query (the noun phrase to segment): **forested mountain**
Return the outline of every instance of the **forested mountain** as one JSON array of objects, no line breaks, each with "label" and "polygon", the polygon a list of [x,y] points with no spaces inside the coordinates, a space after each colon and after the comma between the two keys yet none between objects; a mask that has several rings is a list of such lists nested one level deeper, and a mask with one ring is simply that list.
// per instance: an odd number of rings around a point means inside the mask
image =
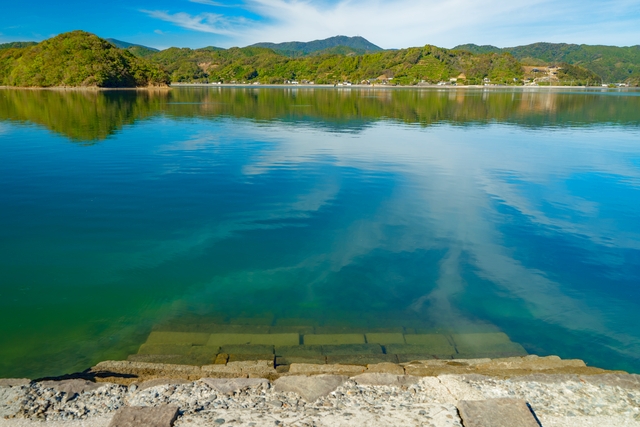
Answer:
[{"label": "forested mountain", "polygon": [[166,72],[155,64],[135,56],[92,34],[81,31],[67,32],[30,47],[5,49],[0,52],[0,85],[28,87],[51,87],[55,86],[74,87],[140,87],[166,85],[169,81]]},{"label": "forested mountain", "polygon": [[423,47],[380,52],[354,56],[327,54],[295,58],[284,56],[270,49],[258,47],[232,48],[227,50],[207,48],[194,50],[173,48],[151,55],[149,59],[164,67],[170,73],[172,82],[239,82],[281,83],[286,80],[312,81],[321,84],[349,81],[358,83],[365,80],[407,85],[425,82],[435,83],[459,77],[462,73],[461,82],[480,85],[485,77],[496,83],[512,83],[523,76],[522,65],[509,54],[474,55],[467,52],[449,50],[428,45]]},{"label": "forested mountain", "polygon": [[136,56],[141,57],[146,57],[160,50],[153,48],[137,44],[126,42],[111,38],[107,38],[106,40],[121,49],[124,49],[129,51]]},{"label": "forested mountain", "polygon": [[500,49],[494,46],[481,46],[470,44],[457,46],[453,49],[464,50],[475,54],[488,52],[501,53],[508,52],[526,65],[543,65],[561,63],[566,63],[583,67],[593,72],[599,76],[606,82],[622,82],[629,81],[637,83],[640,79],[640,45],[624,47],[593,45],[584,45],[557,43],[534,43],[535,44]]},{"label": "forested mountain", "polygon": [[30,42],[12,42],[0,44],[0,49],[22,48],[36,45],[37,43],[38,42],[34,42],[28,41]]},{"label": "forested mountain", "polygon": [[[361,54],[380,51],[384,49],[371,43],[363,37],[358,36],[354,37],[340,36],[336,36],[330,38],[308,42],[300,42],[296,41],[292,42],[277,43],[257,43],[248,47],[258,47],[269,48],[283,55],[293,57],[299,57],[320,52],[329,53],[338,53],[343,54],[352,53]],[[336,51],[335,48],[341,48]]]}]

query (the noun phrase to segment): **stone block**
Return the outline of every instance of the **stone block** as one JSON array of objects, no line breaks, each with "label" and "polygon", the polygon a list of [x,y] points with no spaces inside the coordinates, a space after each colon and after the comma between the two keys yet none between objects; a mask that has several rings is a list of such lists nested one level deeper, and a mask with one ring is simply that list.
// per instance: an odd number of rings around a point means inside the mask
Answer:
[{"label": "stone block", "polygon": [[318,322],[315,320],[307,318],[278,318],[275,322],[275,326],[301,327],[313,327],[318,326]]},{"label": "stone block", "polygon": [[275,357],[273,353],[259,354],[261,353],[239,354],[229,353],[228,362],[246,361],[265,360],[273,359]]},{"label": "stone block", "polygon": [[220,352],[220,347],[214,346],[192,346],[189,350],[188,355],[197,356],[205,356],[213,358]]},{"label": "stone block", "polygon": [[217,353],[215,360],[214,359],[214,364],[225,364],[228,362],[229,356],[227,353],[219,353],[218,355]]},{"label": "stone block", "polygon": [[146,342],[148,344],[172,344],[195,345],[205,345],[209,339],[209,333],[186,332],[152,331]]},{"label": "stone block", "polygon": [[137,354],[150,355],[148,354],[159,355],[185,355],[189,353],[192,347],[192,344],[153,344],[145,343],[140,346]]},{"label": "stone block", "polygon": [[404,334],[404,328],[400,326],[396,327],[373,327],[368,329],[365,333],[365,335],[370,334]]},{"label": "stone block", "polygon": [[172,427],[178,415],[178,407],[166,405],[151,407],[122,407],[116,412],[108,427]]},{"label": "stone block", "polygon": [[327,356],[326,359],[328,364],[360,365],[366,366],[370,364],[374,364],[386,362],[391,363],[397,363],[397,359],[396,355],[380,354],[355,354],[353,355],[341,355]]},{"label": "stone block", "polygon": [[432,334],[407,334],[405,337],[406,344],[415,345],[428,345],[436,347],[452,347],[453,345],[451,340],[449,336],[445,334],[438,334],[434,333]]},{"label": "stone block", "polygon": [[365,344],[365,339],[364,334],[305,334],[303,340],[305,345],[329,345],[352,344]]},{"label": "stone block", "polygon": [[177,362],[183,355],[165,355],[143,354],[135,354],[127,356],[127,361],[133,362],[152,363],[163,363],[172,364]]},{"label": "stone block", "polygon": [[276,374],[274,363],[274,356],[268,360],[235,361],[228,362],[226,366],[231,369],[239,370],[241,373],[246,374],[250,377],[268,377]]},{"label": "stone block", "polygon": [[228,345],[249,345],[254,334],[237,333],[239,334],[229,333],[215,333],[211,334],[206,344],[208,346],[218,347],[222,347]]},{"label": "stone block", "polygon": [[201,381],[220,393],[228,393],[252,389],[267,389],[271,386],[268,380],[260,378],[236,378],[232,379],[212,378],[203,378]]},{"label": "stone block", "polygon": [[[150,363],[129,361],[104,361],[91,368],[90,372],[104,376],[119,376],[114,374],[120,374],[137,376],[139,378],[156,378],[160,377],[167,378],[173,378],[196,379],[202,377],[201,368],[197,366],[190,366],[173,364]],[[219,365],[210,365],[213,366],[221,366]]]},{"label": "stone block", "polygon": [[[410,354],[439,355],[452,355],[456,354],[455,348],[447,342],[440,342],[436,341],[429,344],[390,344],[384,346],[387,354]],[[411,337],[408,334],[406,338]]]},{"label": "stone block", "polygon": [[221,347],[220,352],[230,354],[274,354],[274,347],[270,345],[225,345]]},{"label": "stone block", "polygon": [[503,398],[492,399],[472,401],[462,400],[457,405],[462,420],[465,427],[539,427],[539,425],[525,401],[521,399]]},{"label": "stone block", "polygon": [[202,377],[217,378],[248,378],[248,373],[242,371],[241,367],[237,365],[227,365],[216,364],[212,365],[206,365],[201,367]]},{"label": "stone block", "polygon": [[315,326],[315,333],[319,335],[335,335],[356,334],[360,334],[364,335],[364,333],[368,332],[369,328],[365,326],[361,327],[351,326]]},{"label": "stone block", "polygon": [[266,325],[241,325],[221,324],[219,325],[210,325],[209,330],[214,334],[264,334],[269,333],[270,326]]},{"label": "stone block", "polygon": [[478,369],[493,370],[521,370],[540,371],[565,368],[582,368],[587,367],[583,360],[575,359],[564,360],[556,356],[539,357],[535,355],[530,355],[523,357],[518,357],[500,358],[488,360],[484,363],[477,365]]},{"label": "stone block", "polygon": [[400,333],[366,333],[365,336],[367,343],[374,344],[405,344],[404,334]]},{"label": "stone block", "polygon": [[315,356],[276,356],[276,365],[280,366],[281,365],[289,365],[293,363],[321,364],[326,364],[326,357],[322,355],[317,355]]},{"label": "stone block", "polygon": [[348,377],[340,375],[319,375],[314,377],[300,376],[287,376],[279,378],[274,382],[275,390],[281,392],[292,392],[297,394],[310,403],[314,402],[321,397],[327,396],[347,381]]},{"label": "stone block", "polygon": [[330,356],[355,355],[369,354],[370,355],[379,354],[383,354],[382,347],[378,344],[346,344],[342,345],[323,345],[322,348],[323,354]]},{"label": "stone block", "polygon": [[269,334],[291,333],[295,333],[301,335],[307,334],[311,334],[315,333],[315,328],[312,326],[281,326],[277,325],[269,328]]},{"label": "stone block", "polygon": [[501,332],[496,333],[475,333],[455,334],[451,335],[454,344],[459,354],[460,353],[491,352],[495,348],[499,348],[502,346],[513,344],[506,334]]},{"label": "stone block", "polygon": [[327,365],[317,364],[304,364],[294,363],[290,365],[289,373],[300,375],[317,375],[321,374],[344,375],[350,376],[357,375],[364,372],[366,368],[362,366],[354,365],[342,365],[336,364],[332,365],[326,364]]},{"label": "stone block", "polygon": [[431,359],[436,360],[452,360],[454,356],[450,354],[448,355],[435,355],[427,354],[421,353],[423,354],[397,354],[398,363],[407,363],[415,361],[422,361]]},{"label": "stone block", "polygon": [[263,345],[284,346],[293,346],[300,345],[300,335],[297,333],[280,333],[278,334],[272,333],[268,334],[255,334],[251,340],[251,344]]},{"label": "stone block", "polygon": [[322,346],[318,345],[298,345],[294,346],[275,346],[275,352],[276,356],[295,356],[299,357],[310,356],[320,356],[324,354],[322,350]]},{"label": "stone block", "polygon": [[371,373],[383,373],[399,375],[404,375],[405,373],[403,366],[401,366],[395,363],[384,362],[382,363],[368,364],[366,372]]}]

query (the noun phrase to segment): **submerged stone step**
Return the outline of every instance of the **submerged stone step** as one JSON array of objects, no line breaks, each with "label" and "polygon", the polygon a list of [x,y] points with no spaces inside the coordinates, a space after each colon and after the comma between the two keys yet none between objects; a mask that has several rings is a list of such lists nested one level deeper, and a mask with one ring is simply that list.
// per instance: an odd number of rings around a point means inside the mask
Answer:
[{"label": "submerged stone step", "polygon": [[276,356],[276,365],[289,365],[293,363],[314,364],[326,364],[326,357],[322,355],[309,355],[307,356]]},{"label": "submerged stone step", "polygon": [[454,334],[453,333],[452,338],[460,358],[473,357],[498,357],[521,356],[528,355],[526,351],[520,344],[512,342],[506,334],[501,332],[497,333]]},{"label": "submerged stone step", "polygon": [[431,355],[435,356],[440,355],[450,356],[456,354],[455,348],[450,345],[412,345],[408,344],[402,345],[396,344],[384,345],[386,354],[418,354]]},{"label": "submerged stone step", "polygon": [[285,356],[306,357],[323,356],[322,346],[318,345],[298,345],[294,346],[275,346],[275,354],[278,356]]},{"label": "submerged stone step", "polygon": [[366,343],[364,334],[306,334],[303,338],[303,343],[306,345],[328,345],[351,344],[364,344]]},{"label": "submerged stone step", "polygon": [[234,354],[258,354],[256,355],[267,354],[274,355],[274,347],[270,345],[223,345],[220,351],[221,353]]},{"label": "submerged stone step", "polygon": [[439,348],[453,348],[453,344],[449,336],[444,334],[407,334],[405,337],[406,344],[413,345],[425,345],[434,347]]},{"label": "submerged stone step", "polygon": [[155,344],[144,343],[140,347],[137,354],[144,354],[148,355],[152,354],[157,355],[184,355],[188,354],[191,350],[193,346],[190,344]]},{"label": "submerged stone step", "polygon": [[245,354],[240,353],[236,354],[229,354],[228,361],[229,363],[234,362],[254,361],[261,360],[259,361],[269,360],[273,361],[275,357],[273,353],[266,353],[262,354],[252,353]]},{"label": "submerged stone step", "polygon": [[397,355],[387,354],[354,354],[350,355],[339,355],[327,356],[326,360],[328,364],[358,365],[366,366],[370,364],[375,364],[388,362],[393,363],[398,363]]},{"label": "submerged stone step", "polygon": [[209,333],[189,332],[180,332],[158,331],[152,331],[149,336],[146,342],[148,344],[174,344],[197,345],[204,345],[209,339]]},{"label": "submerged stone step", "polygon": [[331,356],[367,354],[384,354],[382,347],[378,344],[344,344],[342,345],[322,345],[322,351],[324,355]]},{"label": "submerged stone step", "polygon": [[296,333],[266,334],[233,334],[222,333],[218,334],[211,334],[207,344],[209,346],[240,345],[254,345],[291,346],[300,344],[300,335]]},{"label": "submerged stone step", "polygon": [[367,343],[384,344],[405,344],[405,338],[403,333],[366,333],[365,336]]}]

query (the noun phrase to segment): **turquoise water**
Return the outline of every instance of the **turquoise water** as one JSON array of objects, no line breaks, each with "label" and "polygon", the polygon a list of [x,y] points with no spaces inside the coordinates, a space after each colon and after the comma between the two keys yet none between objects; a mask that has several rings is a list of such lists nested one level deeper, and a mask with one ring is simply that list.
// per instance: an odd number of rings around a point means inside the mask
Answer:
[{"label": "turquoise water", "polygon": [[426,329],[459,331],[502,330],[532,353],[582,359],[599,367],[640,372],[640,94],[636,92],[345,90],[189,88],[155,92],[65,92],[0,90],[0,375],[37,377],[81,370],[103,359],[123,359],[137,350],[155,324],[187,325],[202,317],[227,322],[235,318],[312,319],[319,324],[368,325],[420,325]]}]

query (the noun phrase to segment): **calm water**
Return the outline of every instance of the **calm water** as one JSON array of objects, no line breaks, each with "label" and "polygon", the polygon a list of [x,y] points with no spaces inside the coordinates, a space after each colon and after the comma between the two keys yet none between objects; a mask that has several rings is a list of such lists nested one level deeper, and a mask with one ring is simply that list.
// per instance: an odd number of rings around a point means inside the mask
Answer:
[{"label": "calm water", "polygon": [[45,376],[85,369],[100,360],[127,358],[157,323],[187,324],[200,318],[228,320],[235,317],[304,318],[353,325],[420,324],[427,328],[456,331],[501,330],[534,354],[581,358],[596,366],[640,372],[640,96],[638,92],[483,91],[189,88],[155,92],[65,92],[0,90],[0,376]]}]

